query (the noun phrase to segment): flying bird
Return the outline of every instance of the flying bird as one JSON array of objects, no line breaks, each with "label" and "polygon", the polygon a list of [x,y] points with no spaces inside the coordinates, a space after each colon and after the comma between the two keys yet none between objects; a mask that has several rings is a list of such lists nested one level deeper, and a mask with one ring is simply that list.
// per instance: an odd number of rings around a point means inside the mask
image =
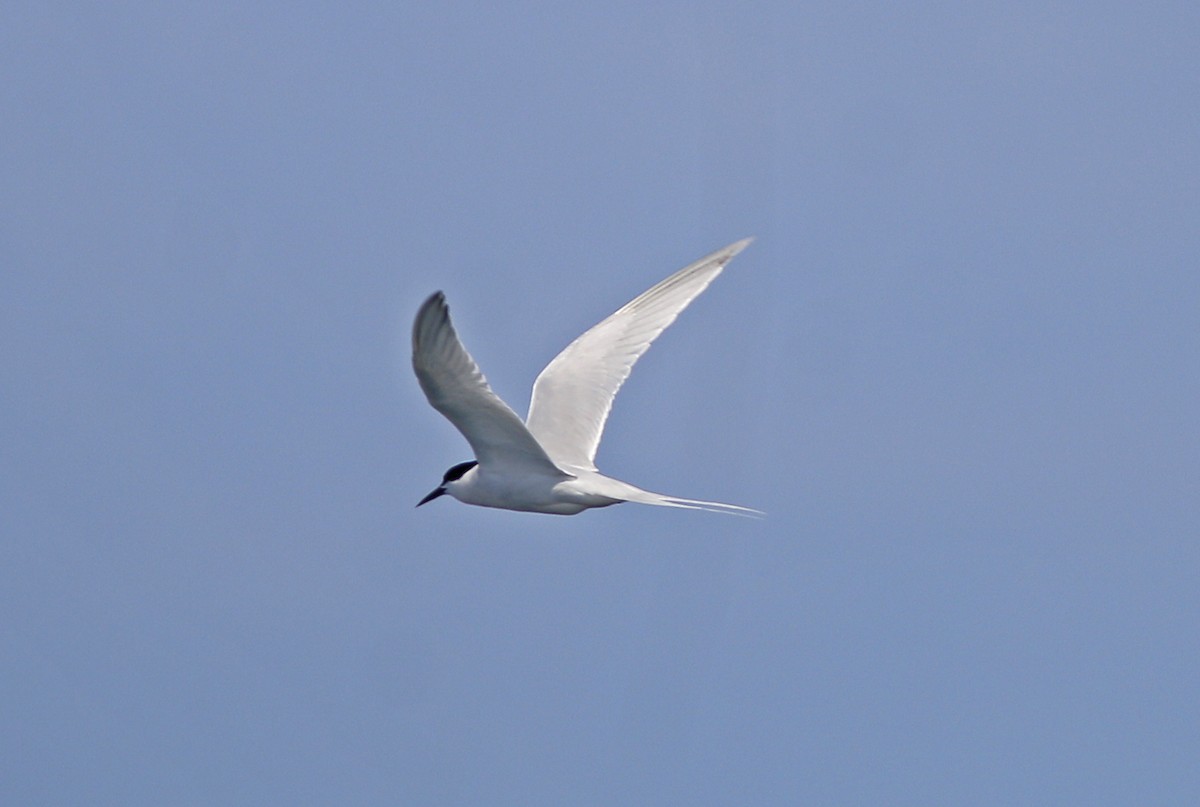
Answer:
[{"label": "flying bird", "polygon": [[476,458],[453,466],[445,472],[441,483],[418,503],[418,507],[445,494],[469,505],[570,516],[587,509],[628,502],[756,516],[760,511],[735,505],[662,495],[601,474],[593,462],[613,400],[636,362],[652,343],[752,239],[747,238],[717,251],[666,278],[578,337],[548,364],[535,380],[528,417],[524,422],[492,389],[455,332],[443,292],[435,292],[420,307],[413,326],[413,369],[429,403],[463,433]]}]

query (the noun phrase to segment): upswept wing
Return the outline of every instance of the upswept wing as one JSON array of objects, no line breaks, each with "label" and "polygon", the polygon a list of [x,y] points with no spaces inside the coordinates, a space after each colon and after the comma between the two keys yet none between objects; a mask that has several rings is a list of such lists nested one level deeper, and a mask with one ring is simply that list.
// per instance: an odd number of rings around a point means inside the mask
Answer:
[{"label": "upswept wing", "polygon": [[523,466],[526,470],[561,476],[566,476],[552,461],[518,416],[492,391],[480,369],[460,341],[452,325],[443,292],[438,291],[428,298],[417,312],[413,328],[413,367],[421,387],[431,405],[448,419],[465,436],[482,468],[492,465]]},{"label": "upswept wing", "polygon": [[527,423],[529,430],[553,461],[565,469],[595,470],[594,458],[614,397],[637,361],[659,335],[711,282],[731,259],[752,241],[748,238],[721,249],[673,274],[636,298],[579,337],[553,359],[535,381]]}]

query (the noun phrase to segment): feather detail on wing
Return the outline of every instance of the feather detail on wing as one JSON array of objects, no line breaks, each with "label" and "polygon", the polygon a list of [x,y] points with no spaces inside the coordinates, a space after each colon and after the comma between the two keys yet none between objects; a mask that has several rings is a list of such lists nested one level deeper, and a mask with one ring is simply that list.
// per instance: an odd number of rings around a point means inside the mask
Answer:
[{"label": "feather detail on wing", "polygon": [[448,419],[466,438],[482,468],[497,464],[524,466],[527,470],[565,477],[517,415],[492,391],[480,369],[460,341],[452,325],[443,293],[439,291],[428,298],[418,311],[413,328],[413,367],[421,387],[431,405]]},{"label": "feather detail on wing", "polygon": [[529,430],[553,461],[565,469],[595,470],[594,459],[614,397],[638,360],[654,341],[699,294],[703,292],[729,261],[747,246],[752,239],[743,239],[688,266],[646,291],[579,337],[553,359],[535,381],[527,423]]}]

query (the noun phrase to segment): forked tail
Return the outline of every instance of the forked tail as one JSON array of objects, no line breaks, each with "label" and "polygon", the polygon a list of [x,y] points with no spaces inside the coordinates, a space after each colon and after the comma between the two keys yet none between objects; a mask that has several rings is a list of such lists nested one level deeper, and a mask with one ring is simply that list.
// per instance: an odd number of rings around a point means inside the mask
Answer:
[{"label": "forked tail", "polygon": [[754,518],[765,518],[765,512],[742,506],[718,502],[690,499],[665,495],[642,490],[637,490],[621,497],[628,501],[651,505],[691,509]]}]

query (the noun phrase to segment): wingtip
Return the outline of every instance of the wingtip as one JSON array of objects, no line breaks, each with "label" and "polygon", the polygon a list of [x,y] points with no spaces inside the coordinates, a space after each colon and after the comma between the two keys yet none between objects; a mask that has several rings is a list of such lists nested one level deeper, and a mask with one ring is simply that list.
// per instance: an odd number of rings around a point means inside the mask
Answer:
[{"label": "wingtip", "polygon": [[756,239],[752,236],[735,242],[713,253],[700,262],[709,262],[716,260],[722,267],[730,261],[754,241]]},{"label": "wingtip", "polygon": [[440,290],[433,293],[425,299],[419,307],[415,318],[418,323],[431,312],[435,310],[445,310],[447,307],[444,293]]},{"label": "wingtip", "polygon": [[731,257],[737,255],[755,240],[755,236],[750,236],[737,241],[726,248]]},{"label": "wingtip", "polygon": [[423,337],[433,327],[433,323],[448,320],[448,308],[443,291],[439,290],[429,296],[420,306],[414,320],[412,338],[413,342],[414,356]]}]

